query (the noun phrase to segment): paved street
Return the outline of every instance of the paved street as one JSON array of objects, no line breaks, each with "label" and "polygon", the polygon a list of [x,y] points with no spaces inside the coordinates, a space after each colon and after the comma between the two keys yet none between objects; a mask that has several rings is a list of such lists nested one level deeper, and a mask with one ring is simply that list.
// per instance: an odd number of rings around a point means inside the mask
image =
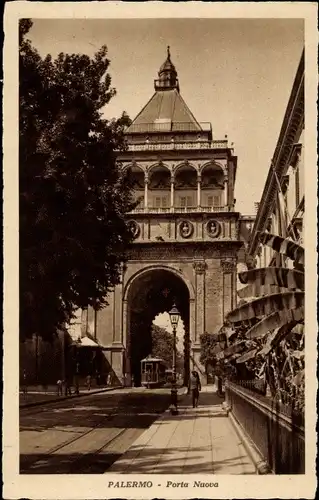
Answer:
[{"label": "paved street", "polygon": [[179,415],[173,416],[168,412],[164,413],[130,448],[107,472],[114,473],[137,474],[232,474],[237,475],[256,474],[255,466],[249,457],[227,414],[222,407],[220,398],[213,392],[211,387],[203,387],[199,402],[199,407],[194,409],[191,405],[190,396],[184,396],[181,400],[179,407]]},{"label": "paved street", "polygon": [[89,395],[34,407],[20,409],[20,474],[63,474],[104,473],[141,435],[168,406],[169,402],[170,391],[166,389],[161,389],[154,391],[138,388],[134,389],[119,389],[114,391]]}]

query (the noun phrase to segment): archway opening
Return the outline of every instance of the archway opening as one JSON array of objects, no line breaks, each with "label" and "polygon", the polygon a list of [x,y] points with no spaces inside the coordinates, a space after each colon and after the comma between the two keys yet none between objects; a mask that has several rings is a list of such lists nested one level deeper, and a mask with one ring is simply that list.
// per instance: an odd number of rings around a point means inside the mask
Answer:
[{"label": "archway opening", "polygon": [[[134,279],[130,286],[128,294],[127,355],[126,372],[130,375],[134,377],[134,384],[139,385],[141,381],[141,360],[152,353],[152,324],[156,317],[161,313],[168,313],[175,302],[180,314],[180,321],[184,328],[183,349],[184,362],[183,379],[184,384],[188,384],[189,372],[189,349],[190,345],[189,336],[189,312],[190,302],[189,291],[183,279],[171,271],[164,269],[154,269],[143,273]],[[177,344],[180,348],[180,343],[177,338]],[[171,332],[171,328],[167,328],[167,331]]]}]

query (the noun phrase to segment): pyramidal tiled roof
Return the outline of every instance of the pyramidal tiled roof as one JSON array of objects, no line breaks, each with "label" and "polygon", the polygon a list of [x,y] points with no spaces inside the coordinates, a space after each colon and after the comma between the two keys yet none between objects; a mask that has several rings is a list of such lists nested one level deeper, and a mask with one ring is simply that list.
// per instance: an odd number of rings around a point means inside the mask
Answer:
[{"label": "pyramidal tiled roof", "polygon": [[170,90],[156,91],[150,100],[133,121],[127,132],[134,131],[138,125],[141,132],[144,125],[149,124],[159,125],[159,128],[164,128],[164,124],[170,125],[170,130],[178,129],[181,124],[188,124],[189,129],[201,131],[201,128],[181,96],[177,89]]},{"label": "pyramidal tiled roof", "polygon": [[160,68],[158,75],[159,79],[154,81],[155,87],[155,93],[136,117],[128,128],[126,133],[157,131],[172,131],[176,130],[195,131],[202,131],[201,127],[189,109],[179,92],[179,87],[176,70],[170,58],[169,46],[167,49],[167,58]]}]

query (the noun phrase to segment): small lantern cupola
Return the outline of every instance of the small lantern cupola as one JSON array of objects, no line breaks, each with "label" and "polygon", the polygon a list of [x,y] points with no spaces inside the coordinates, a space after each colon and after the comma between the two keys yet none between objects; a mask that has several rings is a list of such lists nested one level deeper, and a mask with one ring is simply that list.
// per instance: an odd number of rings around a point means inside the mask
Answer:
[{"label": "small lantern cupola", "polygon": [[155,80],[154,85],[156,91],[161,90],[159,91],[168,90],[176,89],[179,93],[179,85],[177,76],[177,72],[174,65],[171,60],[170,53],[170,48],[168,45],[167,50],[167,57],[166,61],[162,65],[158,73],[159,79]]}]

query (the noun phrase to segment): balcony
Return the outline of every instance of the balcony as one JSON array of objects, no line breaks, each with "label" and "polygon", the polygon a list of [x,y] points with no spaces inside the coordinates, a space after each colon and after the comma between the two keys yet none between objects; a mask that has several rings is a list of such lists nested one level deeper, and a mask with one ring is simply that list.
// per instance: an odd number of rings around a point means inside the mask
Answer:
[{"label": "balcony", "polygon": [[207,213],[226,212],[231,211],[229,206],[218,206],[204,207],[206,206],[199,207],[195,207],[138,207],[129,213],[132,214],[174,214],[203,213]]},{"label": "balcony", "polygon": [[191,150],[214,149],[228,149],[228,140],[204,141],[199,141],[186,142],[165,142],[159,143],[145,142],[141,144],[127,144],[127,151],[154,151],[158,150],[162,151],[167,150]]}]

